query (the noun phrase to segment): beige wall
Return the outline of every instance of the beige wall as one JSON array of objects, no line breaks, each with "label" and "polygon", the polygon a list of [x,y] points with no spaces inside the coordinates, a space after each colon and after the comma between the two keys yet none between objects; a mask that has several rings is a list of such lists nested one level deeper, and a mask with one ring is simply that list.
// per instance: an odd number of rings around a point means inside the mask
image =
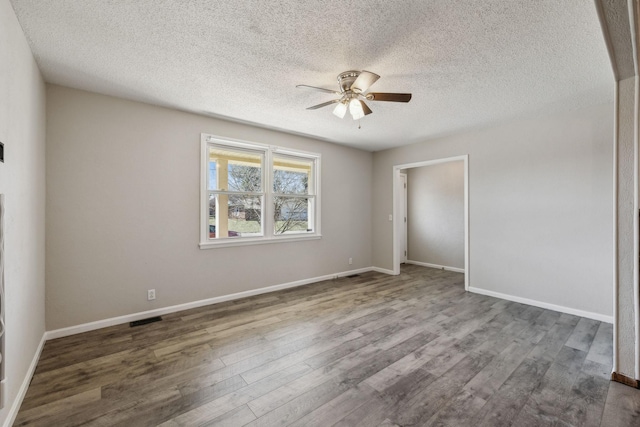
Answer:
[{"label": "beige wall", "polygon": [[[48,125],[47,132],[47,329],[52,330],[98,320],[371,266],[371,204],[372,154],[306,138],[57,86],[49,86],[47,96]],[[200,136],[203,132],[237,139],[321,153],[322,157],[322,240],[199,250]],[[157,300],[146,301],[146,290],[156,288]],[[348,265],[348,257],[353,257],[353,265]]]},{"label": "beige wall", "polygon": [[464,269],[464,161],[455,161],[407,169],[408,186],[407,191],[408,208],[407,223],[408,245],[408,260],[418,262],[460,269]]},{"label": "beige wall", "polygon": [[5,228],[6,354],[6,395],[4,399],[5,407],[0,410],[0,426],[10,423],[18,408],[11,406],[17,403],[16,398],[45,331],[44,245],[45,239],[44,219],[45,199],[45,87],[24,36],[8,0],[0,0],[0,140],[5,146],[5,163],[0,163],[0,193],[4,194],[6,203]]},{"label": "beige wall", "polygon": [[499,126],[437,139],[374,154],[373,243],[373,265],[392,270],[392,224],[387,217],[392,211],[392,167],[397,165],[469,154],[470,286],[486,290],[605,316],[612,316],[613,191],[612,166],[613,105],[608,102],[594,107],[561,115],[533,117],[527,120],[516,120]]}]

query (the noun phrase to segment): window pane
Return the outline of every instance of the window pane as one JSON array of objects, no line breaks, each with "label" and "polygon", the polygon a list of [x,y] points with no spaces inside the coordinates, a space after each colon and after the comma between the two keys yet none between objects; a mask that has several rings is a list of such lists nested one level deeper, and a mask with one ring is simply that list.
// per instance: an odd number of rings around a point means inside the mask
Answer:
[{"label": "window pane", "polygon": [[310,194],[309,190],[312,186],[310,180],[313,164],[313,160],[303,159],[295,159],[284,157],[274,156],[273,177],[274,182],[273,187],[274,192],[280,194]]},{"label": "window pane", "polygon": [[[262,235],[262,220],[261,215],[262,197],[258,196],[244,195],[209,194],[209,239],[228,238],[257,236]],[[222,211],[222,206],[226,206],[226,211]]]},{"label": "window pane", "polygon": [[216,195],[210,193],[209,198],[209,205],[208,209],[209,213],[208,220],[208,233],[209,239],[216,238],[215,228],[216,224],[216,207],[217,203],[216,199]]},{"label": "window pane", "polygon": [[[245,236],[262,235],[262,197],[249,195],[229,195],[228,210],[228,218],[229,230],[231,230],[239,236]],[[230,232],[229,237],[235,237]]]},{"label": "window pane", "polygon": [[311,206],[313,200],[305,197],[292,197],[276,196],[274,199],[274,232],[277,234],[289,233],[312,232],[313,225],[310,216],[310,212],[314,212]]},{"label": "window pane", "polygon": [[209,175],[208,184],[210,192],[216,190],[225,191],[250,192],[262,192],[262,170],[263,154],[240,150],[224,149],[214,147],[209,147]]},{"label": "window pane", "polygon": [[214,161],[210,161],[208,165],[208,188],[209,190],[213,190],[217,189],[217,181],[216,166],[216,162]]}]

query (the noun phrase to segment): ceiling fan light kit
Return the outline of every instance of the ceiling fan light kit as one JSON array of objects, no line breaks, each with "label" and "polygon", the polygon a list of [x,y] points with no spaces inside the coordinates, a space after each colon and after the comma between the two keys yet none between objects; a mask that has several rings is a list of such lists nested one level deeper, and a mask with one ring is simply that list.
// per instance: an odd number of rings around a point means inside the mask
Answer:
[{"label": "ceiling fan light kit", "polygon": [[332,113],[340,118],[344,118],[348,109],[354,121],[358,120],[373,112],[364,101],[408,102],[411,100],[411,93],[378,93],[372,92],[366,93],[369,88],[381,77],[377,74],[363,70],[363,71],[350,70],[339,74],[337,78],[340,90],[339,91],[307,85],[297,85],[298,88],[308,88],[314,90],[335,94],[340,96],[340,98],[312,106],[306,109],[313,110],[337,103]]},{"label": "ceiling fan light kit", "polygon": [[345,115],[347,110],[347,106],[346,102],[341,102],[340,101],[333,111],[333,114],[342,119]]},{"label": "ceiling fan light kit", "polygon": [[349,111],[355,121],[356,120],[360,119],[365,116],[361,102],[357,99],[353,97],[350,101],[349,106]]}]

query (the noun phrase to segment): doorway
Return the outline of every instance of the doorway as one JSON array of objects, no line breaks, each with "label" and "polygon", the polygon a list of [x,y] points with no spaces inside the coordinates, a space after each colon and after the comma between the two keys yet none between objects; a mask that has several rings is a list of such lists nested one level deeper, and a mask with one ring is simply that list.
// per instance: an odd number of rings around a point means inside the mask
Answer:
[{"label": "doorway", "polygon": [[[411,181],[407,183],[406,171],[410,169],[436,165],[444,163],[463,161],[464,211],[464,260],[465,290],[468,290],[470,285],[469,252],[469,205],[468,164],[468,155],[459,156],[412,163],[396,165],[393,166],[393,264],[393,273],[397,275],[400,274],[400,264],[407,261],[405,251],[408,251],[406,234],[407,227],[407,196],[406,187],[411,185]],[[408,221],[412,221],[410,217]]]}]

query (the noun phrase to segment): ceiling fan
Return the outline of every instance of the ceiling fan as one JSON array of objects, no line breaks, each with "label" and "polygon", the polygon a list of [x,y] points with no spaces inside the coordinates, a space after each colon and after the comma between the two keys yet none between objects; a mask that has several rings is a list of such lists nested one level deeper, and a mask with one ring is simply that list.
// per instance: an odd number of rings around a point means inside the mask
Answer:
[{"label": "ceiling fan", "polygon": [[357,120],[373,112],[365,103],[364,100],[374,101],[409,102],[412,96],[410,93],[395,93],[365,92],[381,77],[373,72],[349,70],[339,74],[337,78],[340,90],[339,91],[306,85],[297,85],[298,88],[306,88],[334,94],[339,96],[339,98],[306,108],[310,111],[334,104],[338,104],[332,112],[339,118],[344,118],[347,110],[348,109],[353,119]]}]

